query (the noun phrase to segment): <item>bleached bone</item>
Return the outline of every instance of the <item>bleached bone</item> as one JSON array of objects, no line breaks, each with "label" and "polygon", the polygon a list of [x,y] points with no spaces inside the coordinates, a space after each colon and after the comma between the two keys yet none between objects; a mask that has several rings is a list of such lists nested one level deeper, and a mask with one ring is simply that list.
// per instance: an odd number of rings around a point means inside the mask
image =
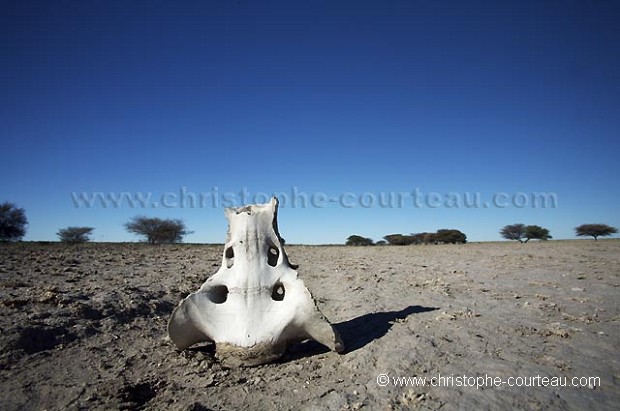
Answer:
[{"label": "bleached bone", "polygon": [[339,336],[319,310],[285,253],[277,226],[277,216],[278,200],[274,197],[269,203],[226,209],[229,228],[220,269],[203,284],[199,290],[185,298],[174,311],[168,326],[168,333],[174,344],[182,350],[200,342],[215,341],[217,358],[231,365],[257,365],[280,358],[289,342],[313,339],[337,352],[345,349]]}]

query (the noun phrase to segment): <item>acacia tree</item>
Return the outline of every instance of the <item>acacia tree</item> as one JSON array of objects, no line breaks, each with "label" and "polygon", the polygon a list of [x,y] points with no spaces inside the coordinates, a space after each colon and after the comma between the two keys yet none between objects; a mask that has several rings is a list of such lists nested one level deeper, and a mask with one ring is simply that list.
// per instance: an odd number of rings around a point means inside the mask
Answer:
[{"label": "acacia tree", "polygon": [[185,225],[181,220],[175,219],[169,219],[151,218],[143,216],[136,216],[126,223],[125,227],[128,232],[142,236],[144,236],[147,243],[150,244],[177,243],[182,242],[184,236],[193,233],[188,231]]},{"label": "acacia tree", "polygon": [[525,238],[525,230],[526,228],[524,224],[520,224],[505,225],[500,231],[501,236],[506,239],[511,240],[516,240],[523,243],[523,238]]},{"label": "acacia tree", "polygon": [[76,244],[91,241],[90,235],[91,235],[94,228],[90,227],[68,227],[59,230],[57,234],[61,242],[72,244]]},{"label": "acacia tree", "polygon": [[604,224],[584,224],[575,228],[576,234],[578,236],[589,236],[593,237],[596,242],[598,236],[608,236],[614,234],[618,232],[617,228]]},{"label": "acacia tree", "polygon": [[390,245],[408,245],[413,244],[414,240],[413,236],[409,235],[397,234],[391,234],[383,237],[387,242]]},{"label": "acacia tree", "polygon": [[352,235],[347,238],[346,245],[359,246],[370,246],[374,245],[374,243],[372,239],[357,235]]},{"label": "acacia tree", "polygon": [[525,243],[527,243],[531,239],[537,239],[545,241],[552,238],[550,234],[548,229],[535,225],[529,225],[525,227],[524,231]]},{"label": "acacia tree", "polygon": [[463,244],[467,242],[467,236],[459,230],[453,229],[439,229],[434,235],[434,241],[440,243],[448,243],[452,244],[463,243]]},{"label": "acacia tree", "polygon": [[410,237],[411,239],[411,243],[416,245],[421,244],[432,244],[436,243],[436,233],[422,232],[420,233],[412,233]]},{"label": "acacia tree", "polygon": [[14,204],[9,202],[0,203],[0,241],[20,241],[26,232],[26,227],[28,223],[24,209],[18,207]]},{"label": "acacia tree", "polygon": [[434,244],[441,244],[439,243],[447,244],[466,243],[467,236],[459,230],[453,229],[440,229],[433,233],[426,232],[418,233],[413,233],[409,235],[397,234],[391,234],[383,237],[389,245]]}]

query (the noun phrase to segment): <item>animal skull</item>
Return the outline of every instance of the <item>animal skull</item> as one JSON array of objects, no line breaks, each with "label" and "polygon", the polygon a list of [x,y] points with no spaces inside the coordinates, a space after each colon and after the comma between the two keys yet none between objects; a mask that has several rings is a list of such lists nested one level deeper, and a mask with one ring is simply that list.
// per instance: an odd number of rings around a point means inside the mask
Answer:
[{"label": "animal skull", "polygon": [[168,326],[168,333],[173,343],[182,350],[198,342],[215,341],[217,358],[231,365],[257,365],[277,359],[284,353],[287,343],[311,338],[337,352],[345,350],[340,337],[316,306],[308,290],[297,276],[296,267],[291,265],[283,248],[277,225],[277,214],[278,200],[274,197],[269,203],[226,209],[226,216],[229,222],[228,236],[223,255],[221,268],[203,284],[199,290],[191,294],[180,303],[174,311]]}]

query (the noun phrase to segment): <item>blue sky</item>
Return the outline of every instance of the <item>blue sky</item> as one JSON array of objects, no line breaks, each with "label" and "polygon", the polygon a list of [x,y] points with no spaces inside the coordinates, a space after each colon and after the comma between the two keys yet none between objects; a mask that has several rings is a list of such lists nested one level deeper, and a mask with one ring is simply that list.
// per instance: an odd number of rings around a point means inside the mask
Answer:
[{"label": "blue sky", "polygon": [[[122,225],[135,214],[183,219],[194,233],[185,239],[191,242],[223,242],[227,230],[222,204],[180,207],[182,190],[193,193],[214,192],[240,202],[245,189],[249,200],[262,198],[255,193],[293,192],[335,201],[308,207],[282,205],[279,228],[289,243],[341,243],[352,233],[379,239],[384,235],[458,228],[473,241],[498,240],[501,226],[518,222],[546,226],[555,238],[573,238],[573,226],[597,221],[619,227],[620,127],[620,3],[613,1],[301,1],[21,1],[3,2],[0,20],[2,63],[0,67],[0,201],[12,201],[25,209],[30,222],[25,240],[55,240],[57,229],[72,225],[94,226],[96,241],[135,241]],[[151,194],[147,207],[136,204],[77,206],[71,193]],[[522,199],[540,192],[556,195],[556,207],[514,206],[494,207],[491,200],[497,192]],[[421,206],[410,198],[401,206],[386,207],[378,204],[381,194],[421,192]],[[458,207],[442,202],[450,194],[480,193],[480,206]]]}]

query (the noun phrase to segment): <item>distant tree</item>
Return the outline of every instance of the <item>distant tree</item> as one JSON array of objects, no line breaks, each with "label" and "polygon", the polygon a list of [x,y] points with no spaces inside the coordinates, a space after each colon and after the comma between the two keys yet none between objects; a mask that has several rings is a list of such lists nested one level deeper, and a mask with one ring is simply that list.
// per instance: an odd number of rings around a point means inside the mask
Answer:
[{"label": "distant tree", "polygon": [[514,224],[512,225],[506,225],[499,231],[503,238],[510,240],[516,240],[522,243],[525,236],[525,224]]},{"label": "distant tree", "polygon": [[83,243],[91,241],[90,235],[91,235],[94,228],[90,227],[68,227],[59,230],[57,234],[61,242],[65,243],[74,244]]},{"label": "distant tree", "polygon": [[401,245],[403,241],[403,235],[401,234],[391,234],[383,237],[384,240],[390,245]]},{"label": "distant tree", "polygon": [[437,242],[436,239],[436,233],[433,233],[425,232],[423,233],[422,234],[422,242],[425,244],[434,244]]},{"label": "distant tree", "polygon": [[467,236],[459,230],[453,229],[440,229],[434,234],[434,238],[435,242],[440,243],[456,244],[459,243],[466,243]]},{"label": "distant tree", "polygon": [[24,209],[18,207],[12,203],[6,202],[1,204],[0,205],[0,241],[18,241],[22,239],[26,232],[26,227],[28,223]]},{"label": "distant tree", "polygon": [[454,244],[457,243],[466,243],[466,235],[459,230],[451,229],[441,229],[434,233],[425,232],[419,233],[414,233],[409,235],[397,234],[391,234],[384,237],[388,244],[393,245],[429,244],[448,243]]},{"label": "distant tree", "polygon": [[531,239],[537,239],[545,241],[552,238],[549,234],[549,230],[545,228],[535,225],[529,225],[525,227],[524,232],[525,242],[527,242]]},{"label": "distant tree", "polygon": [[353,246],[369,246],[374,245],[374,243],[372,239],[363,237],[358,235],[352,235],[347,238],[346,245]]},{"label": "distant tree", "polygon": [[136,216],[127,223],[125,225],[126,230],[131,233],[143,236],[148,244],[178,243],[182,241],[184,236],[190,234],[185,225],[181,220],[175,219],[169,219],[151,218],[143,216]]},{"label": "distant tree", "polygon": [[584,224],[575,228],[576,234],[578,236],[589,236],[593,237],[596,242],[598,236],[609,236],[618,232],[617,228],[604,224]]},{"label": "distant tree", "polygon": [[434,244],[437,242],[436,237],[436,233],[422,232],[420,233],[413,233],[409,236],[407,236],[407,240],[409,240],[411,244],[417,244],[415,245],[424,244]]},{"label": "distant tree", "polygon": [[380,240],[376,242],[375,245],[380,246],[387,245],[387,242],[384,240]]},{"label": "distant tree", "polygon": [[414,241],[413,236],[400,234],[391,234],[383,237],[387,242],[390,245],[408,245],[413,244]]},{"label": "distant tree", "polygon": [[423,241],[423,233],[411,233],[409,237],[411,238],[411,243],[414,244],[421,244]]}]

